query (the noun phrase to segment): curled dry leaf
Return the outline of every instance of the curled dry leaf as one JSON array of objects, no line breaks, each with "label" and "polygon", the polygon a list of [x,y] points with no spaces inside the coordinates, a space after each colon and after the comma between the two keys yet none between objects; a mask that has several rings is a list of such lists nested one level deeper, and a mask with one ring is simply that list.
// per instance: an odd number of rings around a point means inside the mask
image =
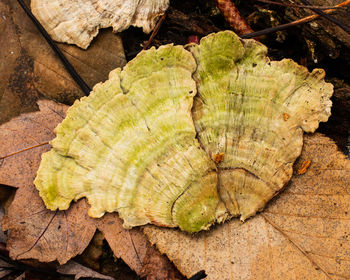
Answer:
[{"label": "curled dry leaf", "polygon": [[305,136],[304,147],[300,158],[296,164],[296,171],[306,159],[310,159],[313,163],[305,174],[294,176],[290,184],[282,194],[269,205],[265,211],[242,224],[235,219],[210,231],[193,236],[174,230],[150,226],[145,226],[144,231],[161,252],[165,253],[183,274],[189,277],[199,270],[204,269],[208,275],[207,280],[232,279],[348,279],[350,275],[350,261],[348,257],[350,248],[350,163],[340,151],[332,140],[320,134]]},{"label": "curled dry leaf", "polygon": [[90,0],[86,1],[72,0],[31,0],[31,10],[55,41],[75,44],[84,49],[88,47],[91,41],[98,33],[100,28],[112,27],[114,32],[119,32],[124,30],[131,26],[142,27],[144,32],[149,33],[154,27],[158,18],[165,12],[169,4],[169,0],[147,0],[143,1],[135,0]]},{"label": "curled dry leaf", "polygon": [[1,266],[0,275],[0,279],[4,279],[5,277],[6,276],[12,273],[13,273],[14,266],[1,259],[0,260],[0,268]]},{"label": "curled dry leaf", "polygon": [[234,32],[226,31],[209,35],[201,40],[199,45],[191,44],[187,50],[181,46],[168,45],[142,52],[123,68],[111,71],[109,81],[95,86],[89,97],[82,98],[69,109],[66,118],[55,130],[57,136],[51,143],[54,149],[43,155],[35,184],[47,207],[52,210],[69,208],[71,201],[86,196],[90,204],[89,215],[93,217],[102,217],[104,213],[117,211],[127,228],[151,223],[162,226],[179,227],[186,232],[197,232],[234,216],[240,216],[242,221],[263,209],[267,202],[282,189],[292,176],[292,165],[301,152],[304,131],[314,132],[320,121],[327,121],[330,111],[333,86],[324,82],[324,70],[316,69],[310,74],[307,69],[290,60],[270,61],[266,56],[266,47],[253,40],[241,40]]},{"label": "curled dry leaf", "polygon": [[115,280],[115,278],[109,276],[103,275],[91,269],[71,260],[67,263],[61,266],[57,269],[57,273],[58,272],[65,275],[74,275],[74,279],[77,280],[81,278],[89,278],[98,279],[111,280]]},{"label": "curled dry leaf", "polygon": [[[9,230],[7,248],[12,259],[35,259],[46,262],[56,260],[63,264],[84,250],[89,243],[97,228],[104,234],[107,241],[116,256],[122,258],[138,275],[145,275],[145,268],[147,275],[157,275],[166,271],[171,275],[180,275],[169,261],[150,245],[145,236],[137,228],[129,231],[122,228],[122,222],[116,213],[107,215],[101,219],[91,219],[87,214],[87,203],[83,200],[79,201],[75,206],[66,211],[60,212],[47,210],[32,183],[39,165],[41,154],[50,149],[48,141],[54,137],[53,129],[64,117],[68,106],[44,100],[39,102],[40,112],[23,114],[0,126],[0,184],[4,184],[19,187],[14,200],[2,222],[3,230]],[[154,270],[148,270],[150,255],[161,260],[151,266]],[[168,279],[181,279],[176,277]]]}]

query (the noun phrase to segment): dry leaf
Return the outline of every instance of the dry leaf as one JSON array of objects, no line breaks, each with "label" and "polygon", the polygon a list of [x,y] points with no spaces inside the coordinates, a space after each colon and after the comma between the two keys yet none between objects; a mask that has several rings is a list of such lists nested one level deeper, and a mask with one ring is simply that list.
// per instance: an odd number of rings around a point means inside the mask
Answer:
[{"label": "dry leaf", "polygon": [[[0,45],[0,56],[3,63],[0,64],[0,124],[21,113],[30,111],[37,110],[36,101],[43,96],[60,102],[72,104],[76,98],[80,97],[84,94],[75,83],[47,43],[16,1],[5,0],[0,2],[0,42],[7,42]],[[107,78],[109,71],[126,63],[122,43],[120,37],[106,31],[101,34],[87,52],[73,46],[60,45],[61,49],[79,73],[91,87],[95,84]]]},{"label": "dry leaf", "polygon": [[0,154],[0,183],[16,187],[31,186],[36,174],[36,170],[39,166],[41,158],[41,153],[49,150],[51,146],[47,143],[56,135],[52,132],[56,125],[64,119],[68,106],[54,103],[55,102],[47,102],[39,101],[40,111],[32,114],[25,114],[13,119],[9,122],[2,125],[0,133],[1,137]]},{"label": "dry leaf", "polygon": [[[165,271],[170,275],[179,275],[169,261],[150,245],[145,236],[137,228],[129,232],[122,227],[122,222],[116,213],[110,214],[102,219],[93,219],[87,216],[87,203],[82,199],[67,211],[54,212],[47,210],[32,183],[39,165],[41,154],[50,148],[47,142],[54,137],[53,129],[64,117],[68,106],[56,103],[52,101],[43,100],[38,102],[41,111],[27,114],[23,114],[0,126],[0,184],[4,184],[19,187],[14,200],[10,207],[7,215],[3,221],[3,230],[9,230],[9,239],[7,245],[11,257],[15,259],[24,259],[31,258],[46,262],[56,260],[63,264],[85,249],[94,235],[96,228],[102,231],[116,256],[120,257],[138,274],[156,275]],[[153,271],[149,271],[145,266],[149,267],[149,262],[151,258],[159,263],[152,265]],[[168,279],[181,279],[176,277]],[[163,279],[159,277],[151,279]]]},{"label": "dry leaf", "polygon": [[307,158],[313,163],[305,174],[293,176],[291,183],[286,188],[262,213],[242,224],[235,219],[210,231],[192,236],[175,230],[147,226],[144,230],[152,243],[157,245],[158,249],[169,257],[183,274],[189,277],[203,268],[208,275],[207,280],[216,279],[348,279],[350,275],[350,261],[349,257],[350,247],[350,162],[337,148],[334,142],[328,138],[319,134],[311,136],[306,135],[303,152],[296,165],[295,171]]},{"label": "dry leaf", "polygon": [[115,278],[101,274],[91,269],[71,260],[67,263],[61,266],[57,269],[57,272],[67,275],[74,275],[74,279],[77,280],[81,278],[91,278],[98,279],[115,280]]},{"label": "dry leaf", "polygon": [[95,224],[93,219],[87,216],[87,203],[83,200],[75,204],[67,211],[51,211],[46,208],[33,185],[28,185],[20,188],[17,192],[15,198],[10,207],[7,215],[2,219],[2,226],[3,230],[10,230],[7,247],[10,253],[10,257],[14,259],[24,259],[35,258],[42,262],[48,262],[56,260],[61,264],[65,263],[73,257],[82,253],[89,243],[94,234],[96,229]]},{"label": "dry leaf", "polygon": [[2,230],[10,230],[7,246],[13,259],[35,258],[43,262],[57,261],[64,263],[84,250],[89,243],[95,231],[94,221],[86,215],[86,201],[81,201],[65,212],[54,212],[47,209],[39,197],[32,183],[39,165],[41,153],[50,149],[48,142],[54,135],[53,130],[57,123],[64,118],[67,106],[46,101],[39,101],[40,112],[22,115],[1,126],[0,133],[1,145],[0,156],[1,160],[0,171],[0,183],[14,186],[19,188],[6,216],[2,222]]},{"label": "dry leaf", "polygon": [[150,280],[158,280],[167,279],[169,280],[182,279],[180,273],[175,269],[168,259],[159,253],[154,247],[150,246],[149,241],[145,242],[145,235],[137,228],[126,230],[122,225],[123,221],[119,218],[116,213],[110,213],[98,220],[100,221],[97,225],[99,230],[104,234],[106,239],[114,253],[116,257],[122,258],[137,274]]},{"label": "dry leaf", "polygon": [[[14,266],[1,259],[0,260],[0,279],[2,279],[7,275],[14,272],[13,271]],[[8,268],[10,269],[7,269]]]}]

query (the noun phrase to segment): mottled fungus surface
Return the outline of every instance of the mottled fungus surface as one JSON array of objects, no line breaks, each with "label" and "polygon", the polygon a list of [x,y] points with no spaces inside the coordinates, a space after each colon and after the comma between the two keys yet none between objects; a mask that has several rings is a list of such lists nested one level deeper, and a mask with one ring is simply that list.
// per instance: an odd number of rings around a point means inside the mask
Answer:
[{"label": "mottled fungus surface", "polygon": [[253,40],[241,40],[233,32],[227,31],[209,35],[202,39],[199,45],[192,44],[187,47],[168,45],[142,52],[122,69],[111,71],[109,80],[95,86],[90,96],[77,101],[69,110],[66,118],[55,130],[57,137],[51,142],[53,149],[43,156],[35,183],[48,209],[67,209],[72,201],[86,196],[90,205],[89,216],[100,217],[106,212],[117,211],[128,228],[149,223],[161,226],[178,227],[187,232],[195,232],[209,228],[214,222],[221,222],[233,216],[240,216],[243,221],[263,208],[270,199],[283,188],[292,176],[292,166],[302,149],[303,131],[312,132],[317,128],[320,121],[327,121],[330,114],[332,85],[324,82],[324,70],[316,69],[311,73],[291,60],[271,61],[266,57],[266,47]]},{"label": "mottled fungus surface", "polygon": [[303,132],[314,132],[321,121],[326,121],[330,115],[331,102],[329,98],[333,91],[332,85],[324,82],[324,70],[316,69],[311,73],[288,58],[281,61],[270,61],[266,56],[267,48],[255,40],[241,40],[230,32],[224,32],[219,34],[212,34],[201,40],[200,44],[189,47],[199,66],[194,75],[198,90],[193,109],[193,117],[199,141],[213,161],[217,163],[219,178],[219,193],[231,216],[240,216],[243,221],[263,208],[270,199],[281,190],[291,177],[293,164],[301,152],[303,140]]}]

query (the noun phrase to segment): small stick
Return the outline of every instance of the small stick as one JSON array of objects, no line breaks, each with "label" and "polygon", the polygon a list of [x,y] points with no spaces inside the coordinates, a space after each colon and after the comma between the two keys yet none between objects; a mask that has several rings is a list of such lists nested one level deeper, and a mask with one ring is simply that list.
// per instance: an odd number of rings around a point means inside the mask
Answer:
[{"label": "small stick", "polygon": [[23,9],[46,40],[55,53],[57,54],[64,66],[70,74],[71,76],[74,80],[80,87],[85,94],[86,95],[90,95],[88,94],[92,91],[89,87],[79,74],[77,73],[75,69],[67,59],[62,52],[58,47],[44,28],[32,13],[31,11],[22,0],[18,0],[18,2]]},{"label": "small stick", "polygon": [[266,0],[256,0],[259,2],[276,5],[287,7],[293,7],[302,8],[313,9],[311,8],[323,10],[328,9],[338,9],[343,7],[329,6],[319,6],[303,5],[288,3],[283,3],[274,1]]},{"label": "small stick", "polygon": [[221,12],[228,23],[230,24],[231,28],[239,34],[245,34],[252,33],[253,31],[245,20],[240,14],[238,10],[234,4],[231,0],[215,0],[217,5],[217,6]]},{"label": "small stick", "polygon": [[166,17],[166,16],[165,12],[158,21],[149,39],[144,46],[143,49],[144,50],[148,49],[148,48],[152,42],[154,38],[157,34],[161,26],[161,25]]},{"label": "small stick", "polygon": [[188,280],[200,280],[206,278],[207,275],[204,270],[200,270],[202,271],[197,272],[195,275],[191,276]]},{"label": "small stick", "polygon": [[[311,15],[295,21],[285,24],[280,25],[275,27],[265,29],[255,32],[247,34],[246,34],[239,36],[243,39],[252,38],[263,35],[267,34],[286,29],[290,27],[306,23],[311,21],[319,17],[319,15]],[[347,0],[335,6],[334,8],[325,10],[324,12],[328,14],[329,13],[335,12],[337,7],[344,7],[350,4],[350,0]]]},{"label": "small stick", "polygon": [[[322,16],[333,23],[337,25],[341,28],[346,32],[349,34],[350,34],[350,26],[347,25],[341,21],[327,14],[321,10],[317,8],[309,8],[313,11],[319,15]],[[303,4],[310,4],[307,0],[303,0],[301,1],[305,3]]]}]

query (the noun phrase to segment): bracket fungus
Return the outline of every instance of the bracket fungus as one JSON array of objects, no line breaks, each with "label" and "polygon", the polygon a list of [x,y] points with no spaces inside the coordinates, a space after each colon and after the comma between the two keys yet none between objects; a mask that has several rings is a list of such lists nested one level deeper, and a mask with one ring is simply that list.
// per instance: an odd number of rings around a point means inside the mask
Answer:
[{"label": "bracket fungus", "polygon": [[145,33],[149,33],[154,27],[158,18],[166,11],[169,5],[169,0],[146,0],[142,1],[136,0],[87,0],[83,1],[77,0],[31,0],[31,10],[54,40],[78,45],[80,47],[86,49],[92,40],[98,33],[100,28],[112,27],[114,32],[120,32],[130,27],[128,26],[142,27]]},{"label": "bracket fungus", "polygon": [[127,228],[151,223],[159,226],[176,227],[191,233],[207,229],[213,224],[237,216],[244,220],[262,209],[270,199],[280,191],[291,178],[293,163],[300,154],[303,142],[303,132],[314,132],[320,121],[326,121],[330,115],[332,85],[324,81],[324,70],[316,69],[311,72],[291,60],[271,61],[266,57],[266,47],[253,40],[242,40],[232,31],[223,31],[203,38],[198,45],[179,46],[167,45],[142,52],[122,69],[112,70],[108,81],[95,86],[90,96],[75,102],[69,110],[65,119],[55,130],[57,137],[51,142],[52,150],[43,155],[35,184],[48,209],[67,209],[72,201],[86,196],[90,205],[89,216],[100,217],[106,212],[117,211]]}]

